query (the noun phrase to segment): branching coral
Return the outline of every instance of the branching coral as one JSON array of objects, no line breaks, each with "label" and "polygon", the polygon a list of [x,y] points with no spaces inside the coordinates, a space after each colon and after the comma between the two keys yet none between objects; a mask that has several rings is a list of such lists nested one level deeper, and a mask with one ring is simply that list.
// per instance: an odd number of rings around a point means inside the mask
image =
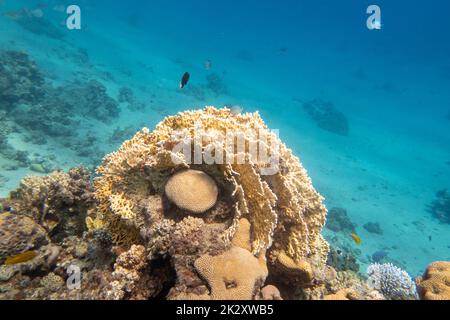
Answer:
[{"label": "branching coral", "polygon": [[424,300],[450,300],[450,262],[441,261],[432,263],[427,269],[424,275],[416,280],[419,296]]},{"label": "branching coral", "polygon": [[405,300],[418,298],[415,284],[407,272],[389,263],[390,264],[373,264],[368,267],[367,272],[369,277],[368,284],[375,289],[380,291],[386,298],[393,300]]},{"label": "branching coral", "polygon": [[113,300],[117,300],[124,299],[128,295],[137,295],[136,291],[139,287],[138,283],[143,277],[142,270],[146,267],[147,263],[146,260],[145,247],[141,246],[132,246],[130,250],[120,255],[117,259],[113,276],[114,280],[110,284],[110,288],[107,293],[107,298]]},{"label": "branching coral", "polygon": [[[278,264],[277,255],[288,257],[296,264],[306,265],[315,270],[324,267],[329,247],[321,235],[321,230],[325,222],[326,212],[321,196],[315,191],[305,169],[301,165],[299,160],[266,126],[258,113],[237,113],[230,110],[208,107],[204,110],[184,112],[166,119],[159,124],[153,132],[143,129],[117,151],[105,157],[103,163],[97,170],[99,176],[95,181],[95,194],[99,204],[97,212],[93,212],[87,219],[88,229],[104,229],[111,233],[115,243],[128,246],[147,243],[152,259],[162,256],[171,257],[180,281],[176,286],[175,298],[185,288],[195,287],[198,281],[190,266],[201,256],[222,256],[239,242],[250,255],[233,248],[233,253],[250,258],[269,252],[270,263]],[[191,191],[177,182],[177,188],[172,188],[171,183],[186,172],[200,172],[201,177],[208,177],[206,193],[197,197],[196,205],[201,205],[200,209],[182,205],[176,200],[188,196]],[[202,212],[203,228],[189,233],[188,240],[182,240],[173,233],[179,223],[186,223],[189,214]],[[236,232],[242,217],[247,221],[248,243],[243,243]],[[263,151],[267,151],[265,159],[260,156]],[[194,294],[201,295],[205,293],[201,290]],[[254,150],[261,152],[256,157]],[[203,197],[209,197],[204,204]]]}]

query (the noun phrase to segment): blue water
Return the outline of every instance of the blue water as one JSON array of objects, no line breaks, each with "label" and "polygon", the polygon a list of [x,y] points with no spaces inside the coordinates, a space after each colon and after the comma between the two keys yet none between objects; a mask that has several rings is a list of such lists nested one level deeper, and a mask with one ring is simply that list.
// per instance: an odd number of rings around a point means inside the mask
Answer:
[{"label": "blue water", "polygon": [[[80,135],[90,131],[97,137],[97,154],[87,159],[74,156],[70,149],[49,138],[47,148],[38,148],[42,154],[56,154],[55,164],[66,169],[80,163],[94,165],[106,153],[118,148],[119,142],[107,143],[108,138],[117,127],[152,127],[166,115],[207,105],[240,105],[247,111],[259,111],[270,127],[279,129],[283,140],[301,159],[319,192],[324,195],[328,207],[344,207],[364,242],[360,247],[353,244],[349,234],[324,231],[331,244],[351,246],[358,250],[362,273],[374,252],[385,250],[392,261],[407,269],[413,275],[419,275],[431,261],[450,259],[450,225],[441,223],[427,211],[427,205],[433,201],[437,191],[450,187],[450,121],[445,117],[450,110],[450,27],[448,20],[450,5],[449,1],[375,1],[382,9],[382,30],[368,30],[366,25],[368,1],[236,0],[232,1],[190,0],[108,1],[104,0],[79,1],[82,12],[82,31],[68,31],[64,26],[65,14],[54,9],[59,5],[69,5],[72,1],[46,1],[42,16],[66,34],[64,40],[52,39],[42,34],[32,34],[6,16],[0,16],[0,49],[25,50],[59,84],[81,77],[100,80],[115,98],[120,87],[125,86],[133,89],[137,98],[147,103],[147,109],[134,112],[122,106],[121,116],[108,125],[81,118]],[[329,101],[348,118],[350,132],[347,137],[320,129],[304,111],[301,102],[315,99]],[[201,87],[212,72],[218,74],[227,88],[219,94],[206,90],[202,101],[177,90],[181,75],[186,71],[191,73],[190,87]],[[32,172],[26,168],[7,172],[0,169],[5,181],[1,187],[1,196],[16,187],[21,177]],[[7,0],[0,4],[2,13],[25,7],[34,9],[41,1]],[[90,67],[80,66],[70,59],[70,54],[81,48],[89,54]],[[379,222],[383,229],[383,235],[373,235],[362,227],[368,222]],[[10,137],[19,149],[36,150],[19,136]],[[204,63],[211,60],[212,70],[205,70]]]}]

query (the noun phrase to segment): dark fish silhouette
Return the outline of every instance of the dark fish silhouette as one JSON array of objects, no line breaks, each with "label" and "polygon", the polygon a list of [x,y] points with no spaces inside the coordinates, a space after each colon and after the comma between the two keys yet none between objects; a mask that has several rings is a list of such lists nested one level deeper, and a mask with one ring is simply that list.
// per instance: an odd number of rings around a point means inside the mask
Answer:
[{"label": "dark fish silhouette", "polygon": [[187,71],[183,76],[180,83],[180,88],[183,89],[187,84],[190,78],[190,75]]}]

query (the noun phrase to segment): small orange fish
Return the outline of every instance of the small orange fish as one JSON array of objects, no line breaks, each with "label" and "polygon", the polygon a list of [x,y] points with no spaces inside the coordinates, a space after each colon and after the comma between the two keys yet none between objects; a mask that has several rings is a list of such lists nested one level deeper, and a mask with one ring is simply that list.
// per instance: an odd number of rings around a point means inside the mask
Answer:
[{"label": "small orange fish", "polygon": [[353,240],[357,245],[361,245],[362,244],[362,240],[357,234],[353,233],[352,234],[351,236]]},{"label": "small orange fish", "polygon": [[5,264],[6,265],[14,265],[30,261],[31,260],[37,256],[37,253],[34,251],[27,251],[25,252],[15,256],[9,257],[6,259]]}]

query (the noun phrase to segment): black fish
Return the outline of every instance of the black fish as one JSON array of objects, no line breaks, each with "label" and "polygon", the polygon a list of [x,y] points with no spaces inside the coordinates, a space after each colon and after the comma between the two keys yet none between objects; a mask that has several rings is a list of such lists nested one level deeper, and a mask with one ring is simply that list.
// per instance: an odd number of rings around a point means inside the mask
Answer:
[{"label": "black fish", "polygon": [[180,88],[183,89],[187,84],[190,78],[190,75],[187,71],[183,76],[180,83]]}]

